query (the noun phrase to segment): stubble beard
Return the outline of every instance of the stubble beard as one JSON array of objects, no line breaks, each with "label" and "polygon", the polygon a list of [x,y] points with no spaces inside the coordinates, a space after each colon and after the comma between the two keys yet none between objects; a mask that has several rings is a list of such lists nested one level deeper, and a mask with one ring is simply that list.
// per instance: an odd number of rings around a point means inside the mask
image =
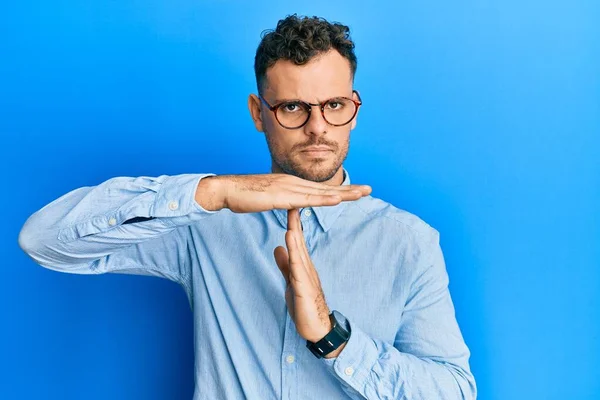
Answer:
[{"label": "stubble beard", "polygon": [[[340,147],[339,145],[331,146],[334,153],[322,158],[306,159],[301,161],[298,157],[290,158],[282,148],[273,141],[271,135],[265,131],[265,136],[272,160],[275,166],[285,173],[307,180],[318,182],[322,182],[330,180],[337,172],[345,160],[347,156],[349,148],[349,139]],[[309,145],[319,145],[319,143],[312,143]]]}]

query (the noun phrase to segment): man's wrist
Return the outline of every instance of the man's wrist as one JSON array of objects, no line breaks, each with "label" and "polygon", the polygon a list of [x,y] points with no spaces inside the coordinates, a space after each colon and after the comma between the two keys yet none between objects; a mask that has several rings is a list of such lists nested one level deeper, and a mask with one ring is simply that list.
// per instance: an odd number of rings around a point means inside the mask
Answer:
[{"label": "man's wrist", "polygon": [[341,314],[334,310],[329,316],[329,323],[314,341],[307,340],[307,346],[314,355],[318,358],[325,358],[329,359],[337,357],[343,350],[350,337],[350,329],[346,318]]},{"label": "man's wrist", "polygon": [[313,337],[306,337],[306,339],[314,343],[315,343],[323,339],[333,328],[330,318],[328,318],[326,323],[322,324],[319,329],[319,331],[314,333],[314,335],[310,335]]},{"label": "man's wrist", "polygon": [[337,349],[324,356],[324,358],[329,359],[338,357],[338,356],[346,346],[347,342],[345,342],[339,346]]}]

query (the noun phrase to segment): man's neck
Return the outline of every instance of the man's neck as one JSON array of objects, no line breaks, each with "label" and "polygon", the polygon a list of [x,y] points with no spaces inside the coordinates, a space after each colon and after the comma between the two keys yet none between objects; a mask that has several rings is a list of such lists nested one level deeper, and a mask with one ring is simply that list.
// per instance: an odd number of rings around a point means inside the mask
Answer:
[{"label": "man's neck", "polygon": [[[340,167],[334,176],[330,179],[326,181],[320,182],[321,183],[332,186],[341,186],[344,181],[345,177],[344,174],[343,167]],[[283,171],[275,166],[272,166],[271,174],[272,173],[284,173]]]}]

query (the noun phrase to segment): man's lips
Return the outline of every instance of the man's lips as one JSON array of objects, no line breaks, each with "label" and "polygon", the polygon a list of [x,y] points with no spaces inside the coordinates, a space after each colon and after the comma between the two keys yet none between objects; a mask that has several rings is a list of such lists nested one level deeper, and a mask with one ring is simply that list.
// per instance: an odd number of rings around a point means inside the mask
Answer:
[{"label": "man's lips", "polygon": [[317,157],[315,158],[323,157],[327,157],[332,151],[331,149],[327,148],[308,148],[304,150],[300,153],[302,154],[309,157]]},{"label": "man's lips", "polygon": [[331,148],[322,146],[312,146],[302,150],[302,152],[313,153],[324,153],[330,151],[332,151]]}]

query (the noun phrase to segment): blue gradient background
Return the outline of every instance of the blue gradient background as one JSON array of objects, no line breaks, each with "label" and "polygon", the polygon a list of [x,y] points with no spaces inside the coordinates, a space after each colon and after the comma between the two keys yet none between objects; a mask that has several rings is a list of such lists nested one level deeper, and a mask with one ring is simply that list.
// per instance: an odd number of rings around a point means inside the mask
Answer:
[{"label": "blue gradient background", "polygon": [[318,15],[351,25],[359,59],[356,83],[364,102],[346,165],[354,182],[373,185],[374,195],[416,214],[439,230],[451,281],[450,286],[462,331],[470,348],[481,399],[600,399],[600,250],[600,4],[596,1],[535,1],[384,2],[369,6],[358,1],[257,3],[225,1],[31,1],[4,3],[0,17],[0,162],[2,167],[0,317],[0,399],[190,399],[193,392],[192,317],[183,291],[176,284],[158,278],[120,275],[84,276],[57,273],[37,266],[17,246],[18,231],[29,215],[57,197],[79,186],[95,185],[111,177],[205,172],[222,173],[268,173],[270,165],[265,139],[253,127],[246,106],[247,95],[254,90],[253,57],[262,30],[274,27],[277,20],[291,13]]}]

